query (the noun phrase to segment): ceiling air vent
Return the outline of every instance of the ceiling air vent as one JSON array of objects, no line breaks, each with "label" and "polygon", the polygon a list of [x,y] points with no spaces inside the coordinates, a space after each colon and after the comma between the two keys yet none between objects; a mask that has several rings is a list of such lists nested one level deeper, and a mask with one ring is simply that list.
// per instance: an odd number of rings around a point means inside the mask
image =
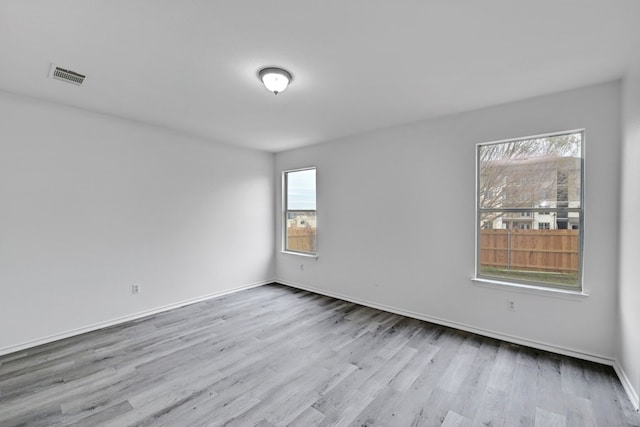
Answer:
[{"label": "ceiling air vent", "polygon": [[80,86],[83,82],[86,76],[70,70],[62,68],[53,64],[52,64],[50,72],[50,78],[63,81],[74,84]]}]

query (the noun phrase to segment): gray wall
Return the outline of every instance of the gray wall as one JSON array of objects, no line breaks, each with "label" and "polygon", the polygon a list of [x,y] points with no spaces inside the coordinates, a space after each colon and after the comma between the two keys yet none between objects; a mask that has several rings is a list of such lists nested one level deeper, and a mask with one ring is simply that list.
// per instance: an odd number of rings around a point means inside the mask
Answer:
[{"label": "gray wall", "polygon": [[[251,151],[207,142],[161,129],[8,94],[0,93],[0,320],[0,352],[7,352],[21,347],[168,306],[241,287],[271,280],[274,274],[273,241],[273,154]],[[131,294],[131,283],[140,283],[143,291],[136,296]]]},{"label": "gray wall", "polygon": [[[617,282],[620,144],[620,84],[614,82],[443,118],[415,123],[277,154],[275,176],[279,180],[281,170],[309,166],[318,166],[318,260],[280,253],[276,257],[276,278],[285,283],[512,340],[611,363],[615,353]],[[475,143],[573,129],[586,128],[584,289],[590,296],[570,298],[549,293],[519,291],[511,288],[482,286],[471,281],[474,271],[474,241]],[[516,301],[516,312],[507,311],[507,298]],[[278,185],[276,214],[280,217],[280,189]],[[280,240],[281,221],[277,221],[277,235]]]},{"label": "gray wall", "polygon": [[617,358],[625,378],[634,390],[631,394],[634,398],[636,407],[638,406],[638,391],[640,391],[640,306],[640,203],[640,60],[627,74],[623,83],[623,132],[621,208],[620,277],[620,286],[619,307],[620,315],[618,353]]}]

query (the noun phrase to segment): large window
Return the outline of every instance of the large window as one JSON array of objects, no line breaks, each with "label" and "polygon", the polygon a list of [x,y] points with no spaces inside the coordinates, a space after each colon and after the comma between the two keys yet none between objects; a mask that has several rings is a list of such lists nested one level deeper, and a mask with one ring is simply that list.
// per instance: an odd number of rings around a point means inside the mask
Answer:
[{"label": "large window", "polygon": [[477,227],[476,276],[481,279],[549,287],[581,290],[583,223],[583,153],[584,131],[581,130],[481,144],[477,144]]},{"label": "large window", "polygon": [[284,231],[284,251],[315,255],[316,253],[317,222],[316,215],[316,168],[308,168],[299,170],[287,171],[283,173]]}]

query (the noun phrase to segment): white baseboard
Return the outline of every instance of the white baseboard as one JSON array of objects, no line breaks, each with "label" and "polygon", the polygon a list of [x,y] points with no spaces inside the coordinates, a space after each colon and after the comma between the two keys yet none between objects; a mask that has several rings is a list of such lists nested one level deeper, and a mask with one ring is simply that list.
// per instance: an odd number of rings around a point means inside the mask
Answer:
[{"label": "white baseboard", "polygon": [[638,394],[634,388],[626,373],[619,363],[616,360],[613,367],[621,382],[623,387],[631,402],[636,411],[640,411],[640,400]]},{"label": "white baseboard", "polygon": [[505,334],[468,325],[402,309],[352,297],[284,280],[275,279],[275,283],[279,283],[284,285],[343,300],[384,311],[457,329],[513,343],[568,356],[590,361],[611,366],[614,366],[614,360],[610,358],[598,355],[585,353],[577,350],[519,337]]},{"label": "white baseboard", "polygon": [[51,342],[135,320],[148,316],[245,290],[265,285],[273,282],[327,296],[392,313],[478,334],[539,349],[578,358],[612,366],[619,378],[627,395],[636,410],[640,410],[640,400],[626,374],[617,361],[601,356],[589,354],[575,350],[504,334],[438,318],[360,299],[284,280],[267,280],[190,299],[126,316],[72,330],[16,345],[0,348],[0,356],[20,351]]},{"label": "white baseboard", "polygon": [[638,394],[624,371],[616,360],[598,355],[590,354],[572,349],[558,346],[514,336],[504,334],[464,324],[409,311],[348,296],[288,281],[276,279],[275,282],[291,287],[305,290],[316,293],[366,306],[384,311],[393,313],[473,333],[542,350],[612,366],[633,406],[638,412],[640,409],[640,403]]},{"label": "white baseboard", "polygon": [[186,300],[137,313],[106,321],[90,325],[53,335],[41,338],[20,344],[14,345],[8,347],[0,348],[0,356],[20,351],[62,339],[97,330],[135,320],[148,316],[178,308],[218,297],[275,282],[272,280],[268,280],[254,283]]}]

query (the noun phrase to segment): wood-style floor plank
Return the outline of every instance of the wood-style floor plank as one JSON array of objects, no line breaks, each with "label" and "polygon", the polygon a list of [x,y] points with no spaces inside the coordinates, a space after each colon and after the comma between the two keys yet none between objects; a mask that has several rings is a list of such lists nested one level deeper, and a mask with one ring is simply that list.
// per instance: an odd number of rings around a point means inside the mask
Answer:
[{"label": "wood-style floor plank", "polygon": [[471,334],[279,285],[267,285],[0,357],[0,426],[260,426],[501,426],[640,426],[640,415],[633,410],[612,368]]}]

